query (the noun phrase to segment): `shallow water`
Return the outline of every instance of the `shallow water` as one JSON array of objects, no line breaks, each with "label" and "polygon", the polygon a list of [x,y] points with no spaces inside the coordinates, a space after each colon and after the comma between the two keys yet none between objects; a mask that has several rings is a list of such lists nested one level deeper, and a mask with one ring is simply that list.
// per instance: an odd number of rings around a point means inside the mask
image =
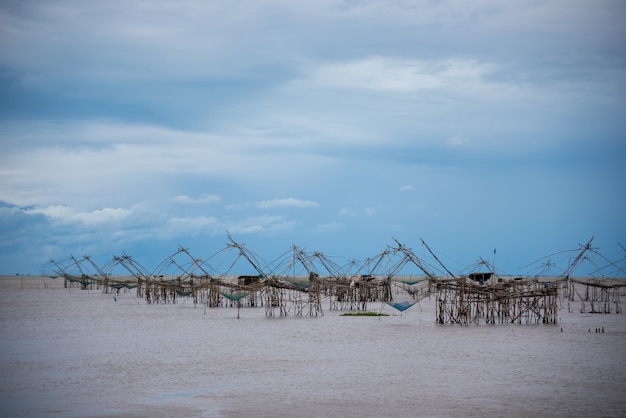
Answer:
[{"label": "shallow water", "polygon": [[626,317],[622,314],[580,314],[578,304],[564,302],[558,325],[435,325],[434,300],[426,299],[399,316],[389,306],[369,306],[393,315],[386,317],[342,317],[339,312],[325,310],[322,317],[266,318],[264,308],[241,308],[239,320],[235,308],[205,308],[183,299],[173,305],[148,305],[136,299],[133,291],[115,297],[96,290],[63,289],[61,279],[0,279],[0,416],[84,417],[187,416],[223,417],[240,416],[398,416],[520,416],[626,416]]}]

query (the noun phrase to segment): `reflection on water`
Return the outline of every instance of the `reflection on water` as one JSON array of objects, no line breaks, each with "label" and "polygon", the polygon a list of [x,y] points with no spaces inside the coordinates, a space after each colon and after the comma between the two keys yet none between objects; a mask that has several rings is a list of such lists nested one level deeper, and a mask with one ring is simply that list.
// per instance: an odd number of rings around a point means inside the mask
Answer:
[{"label": "reflection on water", "polygon": [[252,416],[521,416],[626,416],[626,316],[582,314],[563,302],[558,325],[482,325],[460,326],[435,324],[434,300],[424,300],[399,316],[388,304],[371,308],[391,314],[387,317],[342,317],[339,312],[325,310],[322,317],[266,318],[263,308],[241,309],[239,320],[236,309],[224,308],[204,309],[183,298],[176,305],[148,305],[134,298],[132,291],[115,296],[95,291],[62,288],[62,281],[12,278],[0,281],[0,416],[92,417],[111,416],[205,416],[209,417]]}]

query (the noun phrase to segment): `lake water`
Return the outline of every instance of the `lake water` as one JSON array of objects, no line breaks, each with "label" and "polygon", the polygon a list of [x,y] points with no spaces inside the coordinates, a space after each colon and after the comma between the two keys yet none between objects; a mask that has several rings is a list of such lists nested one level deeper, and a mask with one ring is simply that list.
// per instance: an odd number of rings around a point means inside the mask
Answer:
[{"label": "lake water", "polygon": [[205,308],[184,299],[169,305],[148,305],[134,297],[134,291],[113,297],[96,290],[64,289],[62,279],[0,278],[0,415],[44,417],[236,417],[240,416],[271,417],[315,416],[332,417],[439,417],[506,416],[525,417],[550,416],[626,417],[626,317],[622,314],[580,314],[578,304],[563,302],[558,325],[436,325],[435,320],[435,298],[422,300],[400,316],[390,306],[370,305],[370,309],[391,314],[387,317],[344,317],[341,312],[324,310],[322,317],[266,318],[264,308],[242,308],[238,320],[236,308]]}]

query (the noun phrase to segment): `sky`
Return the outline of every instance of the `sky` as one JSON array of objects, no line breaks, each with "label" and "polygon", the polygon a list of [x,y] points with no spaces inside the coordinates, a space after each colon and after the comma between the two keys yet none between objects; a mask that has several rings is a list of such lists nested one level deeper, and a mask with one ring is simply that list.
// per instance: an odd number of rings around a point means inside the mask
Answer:
[{"label": "sky", "polygon": [[626,240],[626,25],[626,2],[619,0],[421,1],[358,0],[152,1],[148,2],[60,0],[52,2],[2,0],[0,8],[0,274],[38,274],[45,262],[89,255],[101,266],[124,252],[151,270],[180,246],[204,260],[228,246],[227,234],[269,262],[294,246],[307,252],[321,252],[340,264],[373,257],[400,242],[420,257],[428,257],[422,238],[449,269],[458,273],[487,260],[502,274],[524,274],[553,264],[558,274],[593,236],[588,267],[616,263],[605,274],[623,276]]}]

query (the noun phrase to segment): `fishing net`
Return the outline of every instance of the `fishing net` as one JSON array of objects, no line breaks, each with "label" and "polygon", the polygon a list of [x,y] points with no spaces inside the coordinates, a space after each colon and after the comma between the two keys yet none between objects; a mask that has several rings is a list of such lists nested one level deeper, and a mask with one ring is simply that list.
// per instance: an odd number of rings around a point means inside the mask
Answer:
[{"label": "fishing net", "polygon": [[401,313],[407,310],[417,303],[419,302],[419,290],[415,287],[404,283],[400,284],[396,283],[393,287],[393,300],[384,302],[388,305],[392,307]]},{"label": "fishing net", "polygon": [[232,293],[220,292],[223,296],[232,301],[238,301],[243,298],[249,295],[249,293],[247,292],[238,292]]},{"label": "fishing net", "polygon": [[404,312],[418,302],[417,301],[417,300],[410,301],[406,300],[408,301],[396,302],[386,302],[387,304],[400,312]]}]

